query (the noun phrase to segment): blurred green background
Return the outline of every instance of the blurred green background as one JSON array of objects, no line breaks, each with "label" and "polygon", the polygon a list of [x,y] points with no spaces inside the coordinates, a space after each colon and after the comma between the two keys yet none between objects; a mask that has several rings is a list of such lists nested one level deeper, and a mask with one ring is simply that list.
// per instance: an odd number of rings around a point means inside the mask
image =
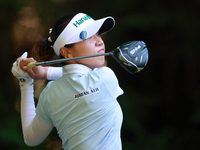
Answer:
[{"label": "blurred green background", "polygon": [[[168,0],[163,1],[155,0],[103,0],[99,1],[85,0],[11,0],[0,0],[0,49],[1,53],[0,58],[0,75],[1,79],[0,90],[0,117],[1,121],[0,126],[0,149],[5,150],[39,150],[41,149],[56,150],[60,149],[60,141],[55,130],[51,134],[43,143],[35,147],[27,147],[23,141],[20,116],[20,92],[17,80],[12,76],[11,71],[12,64],[24,51],[28,51],[31,57],[30,52],[34,42],[39,37],[48,37],[49,28],[51,28],[56,20],[62,16],[77,11],[84,12],[97,19],[107,16],[113,16],[116,21],[116,25],[114,29],[104,36],[107,52],[128,41],[135,40],[141,40],[146,43],[149,51],[149,61],[145,69],[137,74],[131,75],[118,65],[113,58],[108,58],[108,66],[114,70],[125,93],[117,99],[123,109],[124,119],[122,129],[122,138],[123,150],[200,150],[200,82],[199,78],[200,48],[199,36],[200,30],[200,0],[183,1],[179,0]],[[36,101],[45,81],[36,81]]]}]

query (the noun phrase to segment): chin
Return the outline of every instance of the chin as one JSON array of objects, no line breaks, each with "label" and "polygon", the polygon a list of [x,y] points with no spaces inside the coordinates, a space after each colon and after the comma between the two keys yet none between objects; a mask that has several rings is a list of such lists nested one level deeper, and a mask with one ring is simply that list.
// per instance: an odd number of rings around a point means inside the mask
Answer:
[{"label": "chin", "polygon": [[95,68],[99,68],[102,67],[107,66],[107,61],[104,60],[98,67]]},{"label": "chin", "polygon": [[[104,60],[106,59],[103,59],[93,62],[93,64],[89,65],[85,65],[92,69],[97,68],[104,67],[102,66],[107,66],[107,61]],[[95,62],[96,62],[96,63],[95,64]]]},{"label": "chin", "polygon": [[104,57],[104,59],[101,66],[107,66],[107,61]]}]

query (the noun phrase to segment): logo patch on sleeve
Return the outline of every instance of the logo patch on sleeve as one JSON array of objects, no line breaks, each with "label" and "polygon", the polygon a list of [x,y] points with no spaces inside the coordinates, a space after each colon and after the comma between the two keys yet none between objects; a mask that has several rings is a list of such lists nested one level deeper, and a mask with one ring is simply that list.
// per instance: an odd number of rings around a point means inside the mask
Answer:
[{"label": "logo patch on sleeve", "polygon": [[76,94],[75,94],[74,98],[76,99],[86,96],[96,93],[101,91],[100,88],[101,87],[99,87],[86,91]]}]

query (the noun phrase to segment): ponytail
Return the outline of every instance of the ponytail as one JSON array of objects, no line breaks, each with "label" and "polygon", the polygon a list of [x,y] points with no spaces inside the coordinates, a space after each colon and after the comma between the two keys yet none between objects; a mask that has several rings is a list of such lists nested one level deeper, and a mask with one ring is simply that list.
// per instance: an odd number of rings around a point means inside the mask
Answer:
[{"label": "ponytail", "polygon": [[[41,61],[45,61],[52,60],[54,58],[55,54],[54,49],[53,50],[52,46],[58,37],[64,29],[68,24],[70,21],[77,13],[75,13],[68,15],[64,16],[55,22],[54,26],[50,33],[50,40],[46,39],[42,39],[35,44],[32,53],[33,51],[34,58],[35,56],[39,57],[40,62]],[[61,58],[64,58],[62,57],[64,56],[60,55]]]},{"label": "ponytail", "polygon": [[33,54],[38,56],[40,61],[45,61],[52,60],[54,58],[55,54],[55,53],[52,47],[52,42],[48,41],[48,39],[42,39],[39,41],[34,45]]}]

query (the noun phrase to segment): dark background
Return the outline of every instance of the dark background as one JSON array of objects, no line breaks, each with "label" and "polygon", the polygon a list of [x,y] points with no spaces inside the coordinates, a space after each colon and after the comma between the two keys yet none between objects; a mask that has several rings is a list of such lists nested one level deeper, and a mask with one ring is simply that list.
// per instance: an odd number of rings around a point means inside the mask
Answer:
[{"label": "dark background", "polygon": [[[116,21],[116,25],[114,29],[104,36],[107,51],[110,51],[125,42],[133,40],[141,40],[145,42],[149,51],[149,61],[145,69],[137,74],[131,75],[118,65],[113,58],[108,58],[108,66],[114,70],[125,93],[117,99],[123,109],[124,119],[122,129],[122,142],[124,150],[200,150],[200,89],[199,82],[200,44],[199,40],[200,26],[200,1],[196,0],[185,1],[177,0],[168,0],[164,1],[154,0],[104,0],[98,1],[84,0],[31,0],[27,1],[23,0],[0,0],[0,49],[1,53],[0,58],[0,77],[1,81],[0,88],[0,117],[1,121],[0,126],[0,149],[5,150],[20,150],[24,149],[29,150],[38,150],[43,149],[54,150],[58,150],[61,144],[55,129],[51,134],[43,143],[35,147],[29,147],[24,144],[22,133],[20,115],[20,92],[17,80],[12,76],[11,71],[12,64],[23,52],[28,51],[31,57],[31,49],[36,39],[41,36],[47,38],[49,30],[57,19],[64,15],[77,11],[84,12],[97,19],[108,16],[113,16]],[[46,82],[42,80],[35,83],[35,93],[36,103],[39,94]]]}]

